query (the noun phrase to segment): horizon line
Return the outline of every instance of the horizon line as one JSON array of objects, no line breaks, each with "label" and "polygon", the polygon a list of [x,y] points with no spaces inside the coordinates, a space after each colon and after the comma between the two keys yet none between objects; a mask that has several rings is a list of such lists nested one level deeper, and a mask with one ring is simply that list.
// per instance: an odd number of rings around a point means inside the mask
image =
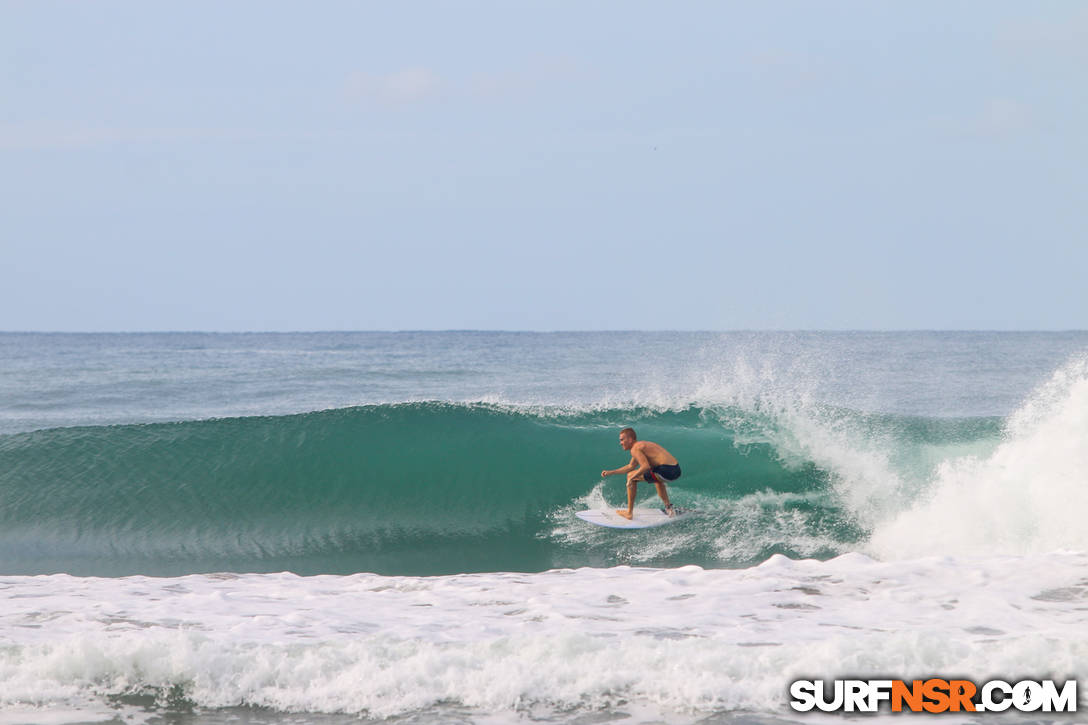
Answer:
[{"label": "horizon line", "polygon": [[398,328],[374,329],[218,330],[181,329],[145,330],[0,330],[1,335],[141,335],[174,334],[230,335],[263,334],[386,334],[451,333],[541,334],[604,333],[825,333],[952,333],[961,332],[1020,333],[1051,332],[1056,333],[1088,332],[1088,328],[920,328],[734,328],[712,329],[703,328],[671,329],[664,328],[642,329],[633,328],[625,329],[614,328],[598,329],[518,329],[496,328]]}]

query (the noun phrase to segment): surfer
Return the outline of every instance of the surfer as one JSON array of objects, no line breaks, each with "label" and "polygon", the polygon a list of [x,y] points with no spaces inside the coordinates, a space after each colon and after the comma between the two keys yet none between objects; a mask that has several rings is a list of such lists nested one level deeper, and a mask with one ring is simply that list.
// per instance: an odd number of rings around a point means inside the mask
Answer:
[{"label": "surfer", "polygon": [[631,453],[632,459],[626,466],[617,469],[601,471],[602,478],[617,474],[627,474],[627,510],[617,509],[616,513],[625,518],[632,519],[637,489],[637,483],[642,480],[654,483],[658,494],[665,505],[665,512],[670,516],[674,516],[674,509],[668,498],[665,482],[673,482],[681,476],[681,470],[677,459],[659,444],[649,441],[639,441],[633,428],[623,428],[619,435],[619,441],[622,448]]}]

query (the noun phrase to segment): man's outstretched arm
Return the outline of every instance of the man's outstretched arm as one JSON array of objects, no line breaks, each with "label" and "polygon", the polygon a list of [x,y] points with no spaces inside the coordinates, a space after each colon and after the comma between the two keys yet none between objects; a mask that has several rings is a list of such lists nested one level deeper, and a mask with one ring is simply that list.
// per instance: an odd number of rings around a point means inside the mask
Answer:
[{"label": "man's outstretched arm", "polygon": [[604,470],[601,474],[602,478],[612,475],[620,474],[624,474],[636,469],[638,466],[634,457],[631,460],[626,466],[617,469],[609,470]]}]

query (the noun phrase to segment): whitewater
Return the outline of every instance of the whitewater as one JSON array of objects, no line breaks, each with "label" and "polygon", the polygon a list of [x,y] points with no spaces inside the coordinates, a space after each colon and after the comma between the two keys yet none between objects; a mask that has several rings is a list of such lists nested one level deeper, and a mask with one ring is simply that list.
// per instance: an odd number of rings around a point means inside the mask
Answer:
[{"label": "whitewater", "polygon": [[[971,679],[1077,679],[1088,663],[1088,445],[1088,333],[501,333],[388,333],[60,335],[0,333],[0,722],[530,722],[782,722],[812,720],[788,709],[787,683],[800,678],[965,676]],[[685,468],[669,495],[700,515],[657,531],[612,532],[585,525],[572,512],[621,503],[624,483],[598,473],[626,462],[615,435],[626,424],[669,447]],[[1014,714],[981,719],[1020,722]]]}]

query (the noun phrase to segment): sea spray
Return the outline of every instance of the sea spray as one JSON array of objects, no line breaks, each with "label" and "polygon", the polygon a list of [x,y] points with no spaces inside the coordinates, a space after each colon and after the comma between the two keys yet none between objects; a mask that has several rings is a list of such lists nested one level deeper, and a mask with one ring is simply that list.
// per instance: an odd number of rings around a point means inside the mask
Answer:
[{"label": "sea spray", "polygon": [[1088,510],[1088,359],[1078,356],[1055,372],[1007,421],[1000,444],[989,455],[953,457],[940,463],[927,487],[919,490],[916,502],[875,529],[870,548],[883,558],[953,553],[958,554],[1006,553],[1023,554],[1063,549],[1088,550],[1088,528],[1084,524],[1084,511]]}]

